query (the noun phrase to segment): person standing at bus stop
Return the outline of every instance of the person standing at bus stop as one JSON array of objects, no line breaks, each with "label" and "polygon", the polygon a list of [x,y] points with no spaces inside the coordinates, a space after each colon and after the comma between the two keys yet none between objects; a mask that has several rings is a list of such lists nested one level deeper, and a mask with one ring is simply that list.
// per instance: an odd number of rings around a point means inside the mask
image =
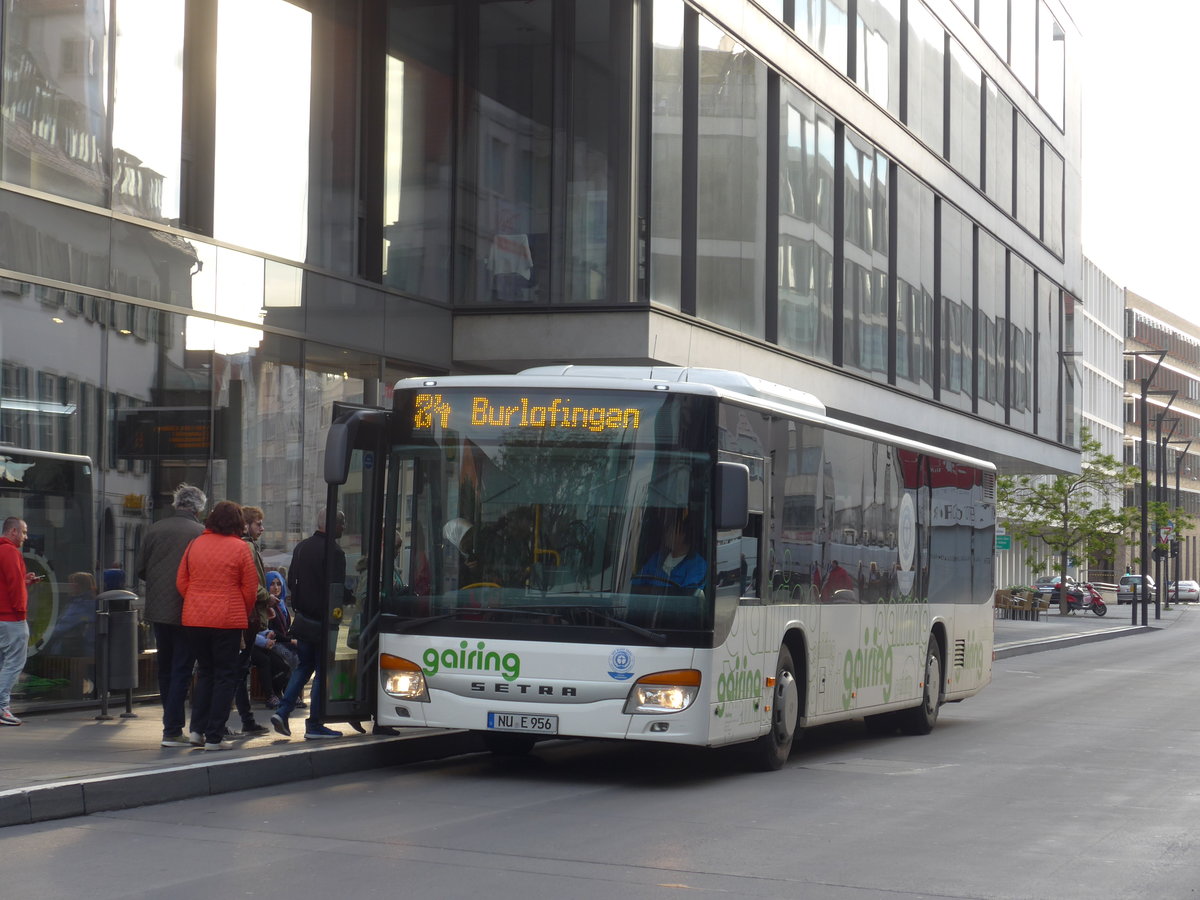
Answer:
[{"label": "person standing at bus stop", "polygon": [[[293,618],[293,637],[297,638],[298,664],[293,671],[281,702],[270,720],[277,733],[290,737],[289,715],[298,704],[305,684],[313,677],[312,706],[318,708],[324,679],[326,644],[321,635],[316,635],[316,640],[307,640],[297,633],[297,621],[300,616],[319,622],[325,621],[326,589],[328,584],[346,585],[346,554],[336,543],[344,531],[345,515],[340,511],[336,513],[333,539],[327,533],[327,512],[323,507],[318,513],[315,532],[295,546],[287,575],[287,584]],[[305,740],[333,739],[341,737],[342,732],[326,727],[315,709],[306,721]],[[327,574],[325,562],[329,540],[333,541],[333,571]],[[353,596],[347,591],[342,606],[353,602]]]},{"label": "person standing at bus stop", "polygon": [[21,549],[28,535],[26,522],[18,517],[9,517],[4,520],[0,540],[0,725],[19,726],[23,721],[10,711],[11,693],[25,665],[29,636],[27,616],[28,586],[39,580],[39,576],[26,571]]},{"label": "person standing at bus stop", "polygon": [[184,731],[186,699],[192,678],[194,657],[189,638],[182,624],[183,599],[176,587],[178,567],[187,546],[205,530],[198,517],[208,502],[204,492],[194,486],[184,483],[178,486],[173,495],[174,515],[159,520],[147,530],[142,546],[137,576],[145,582],[145,618],[152,626],[155,635],[158,685],[163,714],[163,733],[161,747],[189,747],[197,745]]}]

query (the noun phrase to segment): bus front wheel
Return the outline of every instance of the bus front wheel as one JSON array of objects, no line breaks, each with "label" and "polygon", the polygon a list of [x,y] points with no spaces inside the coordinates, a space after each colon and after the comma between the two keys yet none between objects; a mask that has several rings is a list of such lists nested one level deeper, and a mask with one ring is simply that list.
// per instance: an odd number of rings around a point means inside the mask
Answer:
[{"label": "bus front wheel", "polygon": [[764,770],[778,770],[789,757],[794,741],[799,715],[799,689],[792,657],[786,644],[779,651],[774,687],[771,697],[771,715],[769,731],[757,739],[751,746],[752,760],[757,768]]},{"label": "bus front wheel", "polygon": [[942,668],[939,645],[936,639],[931,636],[927,648],[922,700],[921,705],[901,711],[899,723],[901,731],[910,735],[925,735],[932,731],[937,721],[941,699],[941,674]]}]

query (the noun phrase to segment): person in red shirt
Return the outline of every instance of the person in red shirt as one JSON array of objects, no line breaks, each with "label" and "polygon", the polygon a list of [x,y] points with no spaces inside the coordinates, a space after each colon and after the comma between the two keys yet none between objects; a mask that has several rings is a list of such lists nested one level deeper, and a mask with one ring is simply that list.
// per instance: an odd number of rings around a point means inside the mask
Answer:
[{"label": "person in red shirt", "polygon": [[25,665],[29,635],[27,618],[28,586],[42,578],[26,571],[21,549],[28,535],[26,522],[18,517],[9,517],[4,520],[0,537],[0,725],[19,726],[23,721],[10,711],[11,693]]}]

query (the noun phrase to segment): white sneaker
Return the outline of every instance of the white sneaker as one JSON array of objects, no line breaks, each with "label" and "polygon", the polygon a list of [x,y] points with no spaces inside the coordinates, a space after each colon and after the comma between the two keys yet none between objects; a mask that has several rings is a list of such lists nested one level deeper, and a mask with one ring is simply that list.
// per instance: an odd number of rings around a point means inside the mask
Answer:
[{"label": "white sneaker", "polygon": [[215,742],[217,743],[209,742],[204,743],[204,749],[207,751],[224,751],[233,749],[234,745],[232,742],[228,741]]},{"label": "white sneaker", "polygon": [[12,713],[11,708],[5,707],[0,710],[0,724],[11,726],[18,726],[22,724],[22,720]]},{"label": "white sneaker", "polygon": [[204,735],[198,732],[189,732],[188,739],[191,745],[195,747],[200,747],[205,745],[205,739]]}]

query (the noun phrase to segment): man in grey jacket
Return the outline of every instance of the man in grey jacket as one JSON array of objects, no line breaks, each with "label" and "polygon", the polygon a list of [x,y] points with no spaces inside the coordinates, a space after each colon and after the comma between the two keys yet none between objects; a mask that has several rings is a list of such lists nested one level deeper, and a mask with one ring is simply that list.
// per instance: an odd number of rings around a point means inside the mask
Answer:
[{"label": "man in grey jacket", "polygon": [[142,544],[137,574],[145,583],[145,619],[153,625],[157,649],[157,671],[163,714],[163,747],[189,747],[203,743],[203,736],[196,742],[185,731],[185,703],[192,676],[194,659],[186,631],[181,622],[183,600],[176,587],[176,577],[180,562],[189,543],[205,529],[198,519],[207,502],[205,494],[198,488],[185,483],[179,485],[173,496],[174,515],[159,520],[148,529]]}]

